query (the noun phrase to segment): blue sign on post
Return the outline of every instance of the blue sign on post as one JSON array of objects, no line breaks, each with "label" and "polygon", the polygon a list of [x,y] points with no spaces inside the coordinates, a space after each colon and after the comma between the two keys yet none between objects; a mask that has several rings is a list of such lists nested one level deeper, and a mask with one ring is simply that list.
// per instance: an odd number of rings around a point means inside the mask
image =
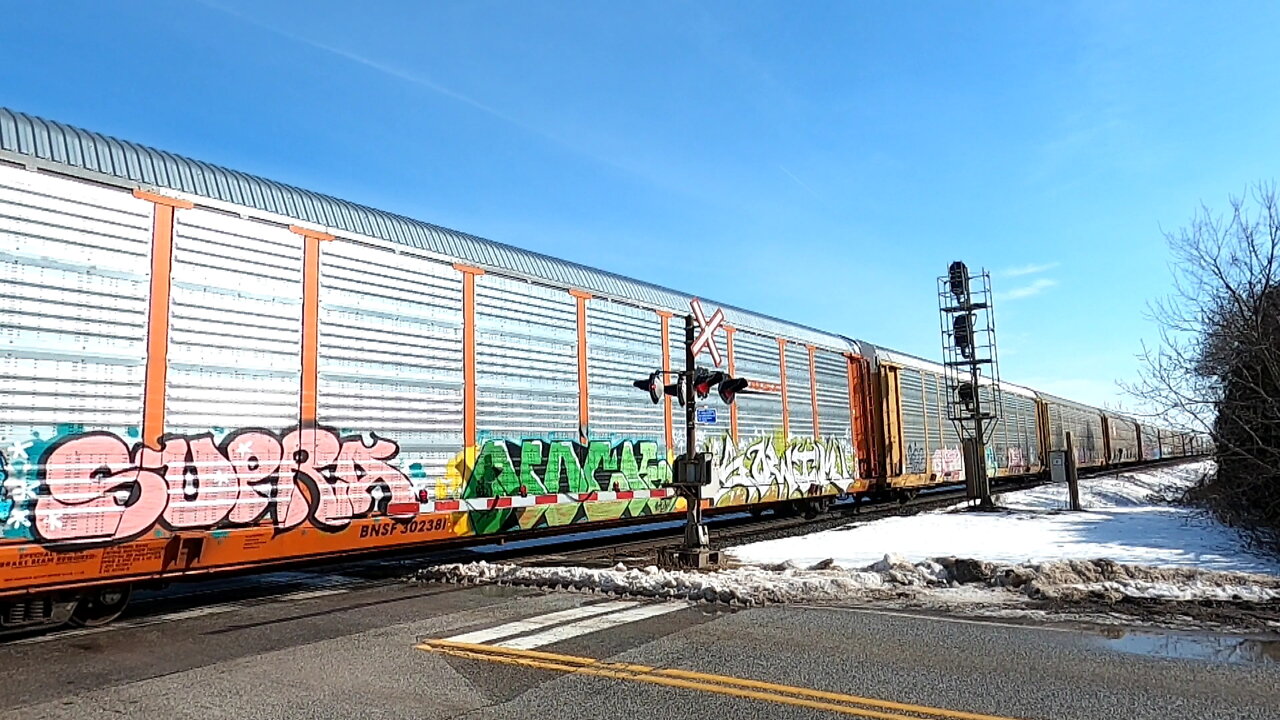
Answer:
[{"label": "blue sign on post", "polygon": [[698,423],[711,424],[715,424],[717,417],[715,408],[698,408],[696,411],[696,419]]}]

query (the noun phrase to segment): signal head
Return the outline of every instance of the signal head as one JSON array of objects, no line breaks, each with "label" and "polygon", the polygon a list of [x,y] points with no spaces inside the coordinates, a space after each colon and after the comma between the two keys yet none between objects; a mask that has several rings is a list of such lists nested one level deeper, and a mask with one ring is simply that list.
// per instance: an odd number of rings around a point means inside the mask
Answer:
[{"label": "signal head", "polygon": [[694,387],[697,398],[704,399],[709,395],[711,388],[722,382],[727,376],[723,371],[710,371],[700,368],[696,372],[694,382]]},{"label": "signal head", "polygon": [[663,393],[663,387],[661,383],[661,371],[655,371],[645,379],[634,381],[632,385],[639,389],[647,391],[653,403],[657,405]]},{"label": "signal head", "polygon": [[719,383],[718,390],[719,396],[724,403],[728,405],[732,405],[737,394],[747,388],[749,384],[748,380],[744,378],[732,378],[727,376]]},{"label": "signal head", "polygon": [[969,276],[967,267],[962,261],[955,261],[950,264],[948,274],[948,282],[950,290],[953,295],[959,304],[964,304],[969,294]]},{"label": "signal head", "polygon": [[970,358],[974,351],[974,316],[971,312],[955,316],[953,320],[953,334],[954,344],[965,358]]}]

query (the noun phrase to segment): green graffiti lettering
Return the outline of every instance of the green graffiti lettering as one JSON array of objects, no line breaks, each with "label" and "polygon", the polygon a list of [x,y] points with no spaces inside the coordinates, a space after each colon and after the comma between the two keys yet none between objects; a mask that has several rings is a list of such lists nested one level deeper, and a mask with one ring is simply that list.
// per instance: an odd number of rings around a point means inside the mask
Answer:
[{"label": "green graffiti lettering", "polygon": [[592,441],[584,445],[567,440],[549,441],[527,439],[520,442],[518,461],[513,459],[516,455],[516,443],[502,440],[487,440],[479,450],[475,464],[464,484],[461,498],[477,498],[519,494],[522,486],[526,494],[583,493],[614,489],[625,490],[650,489],[671,483],[671,471],[665,450],[659,443],[649,440],[625,440],[613,445],[604,441]]},{"label": "green graffiti lettering", "polygon": [[575,489],[574,492],[590,492],[602,489],[597,476],[597,471],[602,470],[609,472],[609,486],[613,485],[617,475],[611,471],[618,471],[619,465],[618,458],[611,453],[611,448],[607,443],[600,441],[593,441],[588,444],[582,480],[584,485],[584,489]]},{"label": "green graffiti lettering", "polygon": [[556,488],[558,492],[584,492],[575,488],[582,487],[582,472],[580,467],[571,442],[563,441],[550,443],[546,466],[545,483],[552,488]]},{"label": "green graffiti lettering", "polygon": [[543,442],[534,440],[527,440],[522,443],[520,475],[520,482],[525,488],[527,493],[534,494],[545,494],[549,492],[558,492],[553,483],[549,489],[535,474],[534,470],[542,463],[543,447]]},{"label": "green graffiti lettering", "polygon": [[464,489],[463,497],[486,497],[512,494],[518,492],[519,482],[505,442],[485,442],[469,481]]}]

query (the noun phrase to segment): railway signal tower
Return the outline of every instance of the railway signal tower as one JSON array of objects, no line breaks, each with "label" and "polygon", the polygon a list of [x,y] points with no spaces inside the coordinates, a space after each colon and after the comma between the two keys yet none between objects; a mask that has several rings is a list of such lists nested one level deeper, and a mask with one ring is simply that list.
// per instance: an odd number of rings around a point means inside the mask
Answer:
[{"label": "railway signal tower", "polygon": [[950,264],[947,274],[938,277],[938,295],[942,344],[946,381],[947,415],[962,438],[965,474],[969,498],[985,506],[993,505],[987,468],[986,442],[1000,417],[1003,405],[1001,395],[993,300],[990,275],[985,269],[973,276],[964,262],[957,261]]}]

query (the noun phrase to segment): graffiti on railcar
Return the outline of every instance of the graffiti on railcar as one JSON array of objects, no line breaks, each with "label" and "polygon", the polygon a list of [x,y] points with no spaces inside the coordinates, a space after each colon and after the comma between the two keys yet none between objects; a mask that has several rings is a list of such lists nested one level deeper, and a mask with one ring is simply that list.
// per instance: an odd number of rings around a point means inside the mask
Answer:
[{"label": "graffiti on railcar", "polygon": [[1023,447],[1018,446],[1008,446],[1006,452],[1009,474],[1025,474],[1029,469]]},{"label": "graffiti on railcar", "polygon": [[779,435],[758,437],[739,443],[727,436],[708,439],[703,442],[703,448],[712,454],[713,487],[708,490],[718,506],[758,502],[769,502],[818,494],[837,494],[853,491],[857,478],[855,453],[847,441],[837,438],[794,437],[786,439]]},{"label": "graffiti on railcar", "polygon": [[25,459],[27,472],[36,482],[4,480],[5,499],[9,504],[6,528],[22,527],[23,533],[45,544],[119,543],[135,538],[154,528],[170,530],[209,529],[269,522],[281,533],[306,523],[321,530],[340,531],[357,518],[382,515],[398,519],[412,517],[417,511],[421,493],[391,461],[399,454],[399,444],[376,435],[345,435],[326,427],[302,427],[279,433],[257,427],[235,430],[216,442],[212,433],[164,436],[156,450],[103,430],[66,435],[45,446],[36,462]]},{"label": "graffiti on railcar", "polygon": [[925,473],[927,468],[925,447],[917,443],[908,443],[906,448],[904,474],[921,474]]},{"label": "graffiti on railcar", "polygon": [[490,438],[477,447],[459,454],[449,466],[446,482],[437,487],[437,497],[468,499],[570,495],[591,498],[584,500],[469,510],[464,531],[480,535],[645,516],[675,511],[675,497],[651,497],[647,492],[670,484],[672,474],[665,449],[656,441],[644,439],[589,440],[585,443],[572,440],[527,438],[519,440]]},{"label": "graffiti on railcar", "polygon": [[617,442],[591,441],[585,444],[576,441],[528,439],[513,441],[499,439],[486,441],[479,449],[473,468],[461,489],[460,497],[467,498],[556,493],[586,493],[604,490],[633,490],[653,488],[670,482],[671,472],[666,458],[657,442],[646,440]]},{"label": "graffiti on railcar", "polygon": [[939,448],[933,452],[932,458],[933,466],[933,472],[938,476],[958,480],[964,478],[963,455],[959,448]]},{"label": "graffiti on railcar", "polygon": [[[3,446],[0,461],[4,466],[0,469],[0,511],[0,538],[17,538],[26,539],[31,536],[32,508],[38,489],[38,460],[50,443],[37,431],[33,431],[27,440],[14,439]],[[61,426],[58,431],[78,431],[79,427]]]}]

